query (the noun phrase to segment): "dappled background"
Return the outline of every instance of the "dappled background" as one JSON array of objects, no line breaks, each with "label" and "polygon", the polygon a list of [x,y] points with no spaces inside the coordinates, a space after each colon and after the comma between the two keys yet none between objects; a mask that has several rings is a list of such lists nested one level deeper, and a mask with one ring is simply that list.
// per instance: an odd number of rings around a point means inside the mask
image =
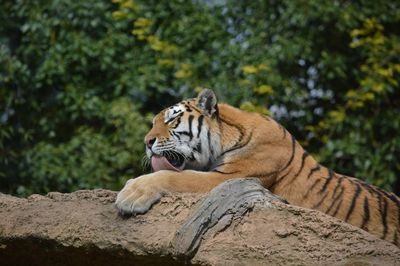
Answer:
[{"label": "dappled background", "polygon": [[0,191],[23,196],[55,190],[65,192],[86,188],[120,189],[126,180],[149,170],[142,166],[144,151],[143,138],[150,125],[151,116],[165,107],[186,97],[194,97],[203,87],[214,88],[220,100],[245,109],[270,114],[286,127],[319,161],[340,173],[351,175],[400,194],[400,2],[391,0],[328,1],[324,0],[207,1],[87,0],[44,0],[30,1],[16,0],[0,2]]}]

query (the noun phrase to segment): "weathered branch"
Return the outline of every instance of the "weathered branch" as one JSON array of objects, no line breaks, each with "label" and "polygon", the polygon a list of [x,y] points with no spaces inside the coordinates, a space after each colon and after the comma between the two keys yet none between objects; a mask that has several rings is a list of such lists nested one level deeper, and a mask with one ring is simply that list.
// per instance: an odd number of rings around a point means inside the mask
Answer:
[{"label": "weathered branch", "polygon": [[278,198],[262,187],[258,180],[242,179],[237,180],[229,180],[222,186],[220,186],[211,191],[207,198],[203,200],[199,207],[195,209],[191,215],[186,220],[176,233],[172,243],[176,256],[187,259],[192,258],[199,247],[202,238],[208,230],[212,229],[216,233],[223,230],[234,222],[232,221],[242,219],[245,214],[253,209],[256,205],[272,207],[271,202],[279,202]]},{"label": "weathered branch", "polygon": [[392,244],[376,238],[361,230],[322,213],[284,204],[262,187],[257,181],[250,179],[237,179],[223,183],[207,195],[187,194],[180,194],[165,196],[148,214],[127,218],[123,218],[118,215],[114,205],[116,193],[105,190],[79,191],[70,194],[50,193],[46,196],[32,195],[27,200],[0,194],[0,260],[3,265],[76,265],[88,264],[93,265],[179,265],[186,262],[198,264],[225,265],[308,265],[358,263],[365,264],[396,265],[400,260],[400,250]]}]

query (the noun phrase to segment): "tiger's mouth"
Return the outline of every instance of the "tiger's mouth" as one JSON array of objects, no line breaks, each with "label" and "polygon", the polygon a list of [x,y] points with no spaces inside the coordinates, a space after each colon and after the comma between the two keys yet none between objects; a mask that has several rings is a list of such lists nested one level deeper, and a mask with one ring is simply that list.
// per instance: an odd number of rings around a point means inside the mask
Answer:
[{"label": "tiger's mouth", "polygon": [[169,152],[162,155],[153,155],[151,158],[151,163],[153,170],[154,171],[167,170],[182,171],[184,168],[185,164],[185,160],[184,156],[178,153],[174,152]]}]

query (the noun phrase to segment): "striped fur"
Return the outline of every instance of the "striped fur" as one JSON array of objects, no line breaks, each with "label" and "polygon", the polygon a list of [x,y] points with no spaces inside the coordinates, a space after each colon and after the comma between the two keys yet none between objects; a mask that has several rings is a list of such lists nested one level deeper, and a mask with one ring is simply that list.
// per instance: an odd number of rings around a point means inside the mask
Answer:
[{"label": "striped fur", "polygon": [[[291,204],[319,210],[365,230],[400,247],[400,199],[394,195],[357,179],[339,174],[317,163],[285,129],[271,118],[254,113],[245,112],[225,104],[217,104],[214,92],[205,89],[197,98],[184,101],[162,111],[153,119],[153,127],[144,139],[146,143],[152,143],[147,149],[147,156],[162,155],[168,149],[180,154],[185,158],[185,166],[182,172],[160,171],[129,181],[117,197],[117,207],[124,212],[146,212],[155,201],[153,194],[162,195],[168,191],[187,192],[206,192],[225,180],[237,177],[259,177],[265,187],[286,200]],[[143,191],[139,194],[135,194],[139,190]]]}]

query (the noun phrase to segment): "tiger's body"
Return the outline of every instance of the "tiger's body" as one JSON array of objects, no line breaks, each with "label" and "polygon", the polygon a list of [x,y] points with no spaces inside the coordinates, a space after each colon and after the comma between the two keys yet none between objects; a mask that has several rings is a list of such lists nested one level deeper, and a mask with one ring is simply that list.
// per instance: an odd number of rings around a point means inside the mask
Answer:
[{"label": "tiger's body", "polygon": [[258,177],[265,187],[275,194],[286,199],[290,204],[318,210],[357,226],[400,247],[400,199],[394,195],[367,184],[355,178],[340,175],[318,164],[285,129],[271,118],[255,113],[246,112],[225,104],[218,104],[214,92],[205,89],[197,98],[183,101],[160,112],[153,120],[153,127],[145,137],[146,151],[155,172],[128,181],[117,197],[116,205],[122,213],[146,213],[152,205],[168,192],[207,192],[225,180],[240,177]]}]

